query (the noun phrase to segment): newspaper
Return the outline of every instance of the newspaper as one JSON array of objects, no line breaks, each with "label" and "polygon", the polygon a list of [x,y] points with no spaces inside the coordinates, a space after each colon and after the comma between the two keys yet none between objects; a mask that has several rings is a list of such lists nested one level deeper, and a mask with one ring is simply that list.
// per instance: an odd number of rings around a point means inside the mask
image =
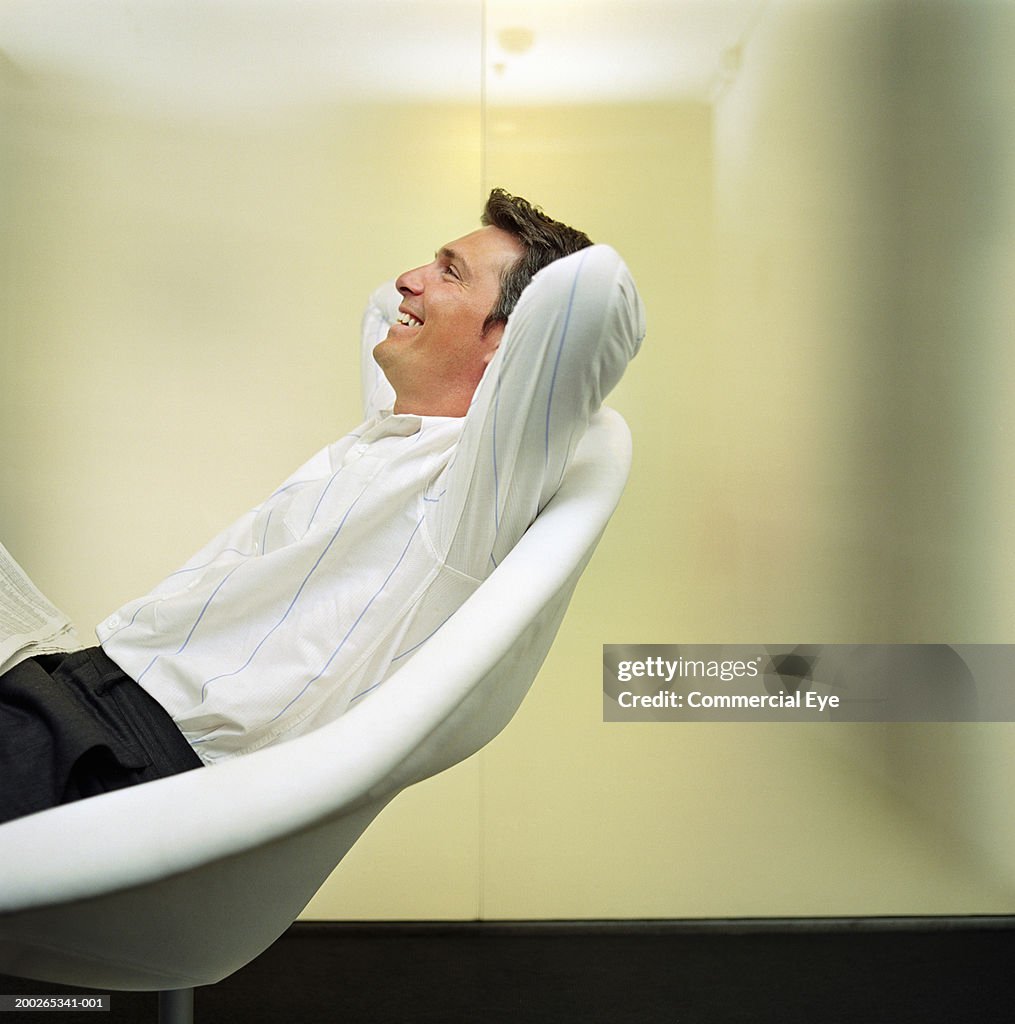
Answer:
[{"label": "newspaper", "polygon": [[81,646],[74,628],[67,616],[56,608],[38,589],[4,546],[0,542],[0,673],[6,672],[20,662],[36,655],[76,650]]}]

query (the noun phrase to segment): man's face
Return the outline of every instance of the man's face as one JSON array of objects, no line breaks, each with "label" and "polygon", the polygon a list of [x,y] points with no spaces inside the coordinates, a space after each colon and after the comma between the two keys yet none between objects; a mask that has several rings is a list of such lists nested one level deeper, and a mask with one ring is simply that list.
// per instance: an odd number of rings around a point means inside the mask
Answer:
[{"label": "man's face", "polygon": [[483,335],[483,324],[499,297],[501,273],[522,254],[522,246],[511,234],[490,225],[441,247],[432,262],[401,274],[395,283],[403,298],[399,307],[400,321],[392,325],[386,338],[375,347],[373,355],[396,392],[395,413],[464,416],[478,383],[503,334],[503,324],[494,325]]}]

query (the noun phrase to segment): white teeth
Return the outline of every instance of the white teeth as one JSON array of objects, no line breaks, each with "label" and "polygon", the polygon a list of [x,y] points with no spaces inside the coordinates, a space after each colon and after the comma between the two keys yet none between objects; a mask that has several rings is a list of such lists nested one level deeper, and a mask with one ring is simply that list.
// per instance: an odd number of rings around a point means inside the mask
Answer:
[{"label": "white teeth", "polygon": [[396,322],[406,326],[415,327],[421,326],[422,322],[411,315],[407,313],[399,313]]}]

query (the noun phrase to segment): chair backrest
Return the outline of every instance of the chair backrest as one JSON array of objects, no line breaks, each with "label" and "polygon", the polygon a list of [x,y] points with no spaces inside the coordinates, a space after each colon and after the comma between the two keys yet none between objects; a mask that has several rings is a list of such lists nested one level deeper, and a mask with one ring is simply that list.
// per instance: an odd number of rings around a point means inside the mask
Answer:
[{"label": "chair backrest", "polygon": [[456,613],[402,668],[340,719],[304,737],[223,764],[41,812],[0,827],[0,972],[68,984],[121,990],[186,988],[221,980],[260,953],[288,927],[377,813],[404,787],[439,772],[475,752],[506,725],[529,688],[555,636],[576,583],[621,495],[630,465],[630,434],[620,415],[605,408],[596,415],[559,490],[511,553]]}]

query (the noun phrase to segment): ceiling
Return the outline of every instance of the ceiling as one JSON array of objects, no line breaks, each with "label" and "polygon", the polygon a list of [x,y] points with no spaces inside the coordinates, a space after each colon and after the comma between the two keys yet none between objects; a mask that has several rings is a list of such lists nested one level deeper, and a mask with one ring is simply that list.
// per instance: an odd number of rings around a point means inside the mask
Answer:
[{"label": "ceiling", "polygon": [[184,111],[227,114],[339,98],[442,100],[485,96],[491,104],[682,99],[707,100],[715,88],[723,53],[742,39],[765,0],[539,0],[83,0],[0,0],[0,51],[8,80],[42,78],[115,92],[123,101]]}]

